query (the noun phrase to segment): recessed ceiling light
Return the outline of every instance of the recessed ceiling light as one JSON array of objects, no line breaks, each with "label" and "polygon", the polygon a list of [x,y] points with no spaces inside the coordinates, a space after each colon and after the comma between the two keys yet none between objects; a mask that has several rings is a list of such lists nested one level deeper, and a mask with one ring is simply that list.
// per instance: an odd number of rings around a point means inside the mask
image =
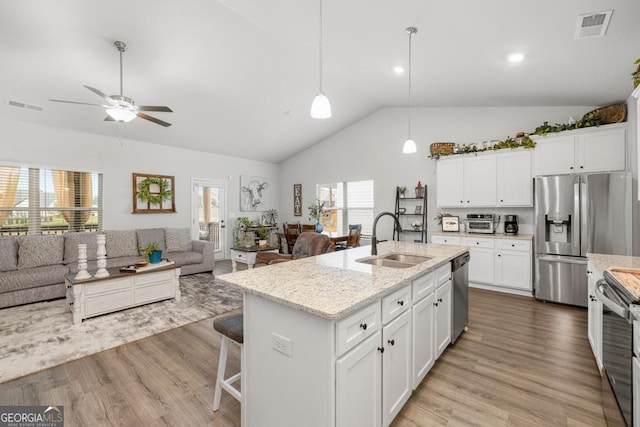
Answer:
[{"label": "recessed ceiling light", "polygon": [[393,72],[396,74],[403,74],[404,72],[404,68],[401,66],[397,66],[393,68]]},{"label": "recessed ceiling light", "polygon": [[524,60],[524,55],[521,53],[513,53],[508,56],[508,58],[509,62],[514,63],[518,63]]}]

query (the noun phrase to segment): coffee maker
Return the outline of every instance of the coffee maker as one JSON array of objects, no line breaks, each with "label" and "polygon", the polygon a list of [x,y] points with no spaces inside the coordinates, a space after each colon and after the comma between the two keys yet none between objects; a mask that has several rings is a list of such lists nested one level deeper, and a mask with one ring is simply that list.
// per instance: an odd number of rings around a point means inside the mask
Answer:
[{"label": "coffee maker", "polygon": [[505,234],[510,234],[514,235],[518,233],[518,230],[517,215],[505,215],[504,230]]}]

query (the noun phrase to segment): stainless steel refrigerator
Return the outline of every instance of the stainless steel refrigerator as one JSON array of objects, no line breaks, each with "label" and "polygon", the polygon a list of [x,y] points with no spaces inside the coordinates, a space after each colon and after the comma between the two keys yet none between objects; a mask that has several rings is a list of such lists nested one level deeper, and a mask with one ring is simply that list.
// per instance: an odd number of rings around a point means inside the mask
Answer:
[{"label": "stainless steel refrigerator", "polygon": [[632,239],[631,226],[632,222],[631,195],[632,182],[630,173],[589,174],[561,175],[536,177],[534,181],[535,201],[534,206],[535,260],[534,295],[537,299],[587,307],[586,253],[595,253],[625,255],[632,255]]}]

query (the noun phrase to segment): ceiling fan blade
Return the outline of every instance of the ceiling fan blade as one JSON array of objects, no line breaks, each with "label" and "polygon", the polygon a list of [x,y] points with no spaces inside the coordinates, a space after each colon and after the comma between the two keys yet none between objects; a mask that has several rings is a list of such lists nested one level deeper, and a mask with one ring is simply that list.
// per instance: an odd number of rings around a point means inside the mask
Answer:
[{"label": "ceiling fan blade", "polygon": [[138,111],[146,111],[165,112],[173,112],[169,107],[163,106],[137,106]]},{"label": "ceiling fan blade", "polygon": [[169,123],[156,118],[140,112],[136,115],[139,117],[150,121],[165,127],[168,127],[172,125]]},{"label": "ceiling fan blade", "polygon": [[82,102],[70,101],[66,100],[50,99],[48,100],[50,101],[64,103],[69,103],[76,104],[93,106],[97,106],[105,108],[109,108],[112,106],[108,106],[97,104],[88,103]]},{"label": "ceiling fan blade", "polygon": [[97,95],[101,97],[111,104],[113,103],[113,100],[108,96],[99,90],[86,85],[83,86]]}]

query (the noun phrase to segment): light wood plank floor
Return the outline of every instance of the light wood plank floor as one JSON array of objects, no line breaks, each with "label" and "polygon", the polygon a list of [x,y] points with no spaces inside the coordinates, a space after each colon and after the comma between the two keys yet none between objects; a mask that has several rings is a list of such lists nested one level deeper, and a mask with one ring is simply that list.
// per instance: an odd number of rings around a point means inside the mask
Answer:
[{"label": "light wood plank floor", "polygon": [[[517,426],[604,426],[600,397],[600,379],[588,343],[586,310],[537,302],[532,299],[471,288],[469,330],[445,352],[393,423],[393,427],[442,425]],[[208,319],[131,343],[0,385],[0,405],[64,405],[66,426],[207,426],[234,427],[240,425],[240,404],[223,392],[221,409],[214,414],[211,409],[220,340]],[[232,347],[228,373],[239,371],[239,351]],[[230,261],[217,262],[217,274],[230,271]]]}]

